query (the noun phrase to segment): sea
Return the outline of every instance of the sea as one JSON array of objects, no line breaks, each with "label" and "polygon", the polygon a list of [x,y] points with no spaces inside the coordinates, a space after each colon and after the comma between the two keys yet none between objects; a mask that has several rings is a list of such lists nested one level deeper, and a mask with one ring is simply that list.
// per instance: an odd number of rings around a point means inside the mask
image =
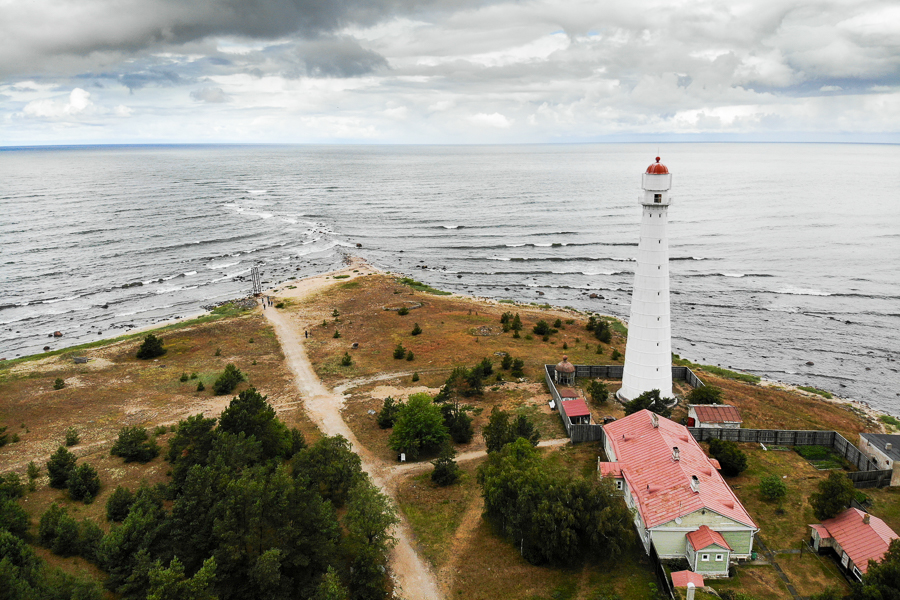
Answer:
[{"label": "sea", "polygon": [[812,386],[900,415],[900,146],[839,144],[671,143],[659,144],[513,145],[482,146],[284,145],[101,146],[0,148],[0,357],[9,359],[114,336],[138,327],[197,314],[204,307],[251,292],[250,268],[259,266],[265,287],[337,268],[354,254],[387,271],[405,274],[440,289],[482,297],[561,306],[627,318],[639,235],[641,174],[657,155],[674,175],[669,226],[673,351],[692,361],[746,371],[775,381]]}]

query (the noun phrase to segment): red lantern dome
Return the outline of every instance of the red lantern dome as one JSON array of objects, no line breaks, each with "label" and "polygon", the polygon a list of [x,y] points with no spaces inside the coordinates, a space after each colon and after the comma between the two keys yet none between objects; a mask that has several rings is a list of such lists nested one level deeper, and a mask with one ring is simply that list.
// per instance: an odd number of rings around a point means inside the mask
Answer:
[{"label": "red lantern dome", "polygon": [[660,157],[656,157],[656,163],[652,164],[647,168],[646,173],[649,174],[668,174],[669,172],[666,166],[660,163]]}]

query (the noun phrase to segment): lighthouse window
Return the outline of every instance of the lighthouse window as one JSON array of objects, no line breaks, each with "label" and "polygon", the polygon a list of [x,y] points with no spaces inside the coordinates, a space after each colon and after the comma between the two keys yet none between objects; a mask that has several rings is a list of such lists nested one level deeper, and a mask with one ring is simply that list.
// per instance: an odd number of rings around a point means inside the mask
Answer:
[{"label": "lighthouse window", "polygon": [[661,203],[662,195],[660,194],[654,194],[654,202],[657,203]]}]

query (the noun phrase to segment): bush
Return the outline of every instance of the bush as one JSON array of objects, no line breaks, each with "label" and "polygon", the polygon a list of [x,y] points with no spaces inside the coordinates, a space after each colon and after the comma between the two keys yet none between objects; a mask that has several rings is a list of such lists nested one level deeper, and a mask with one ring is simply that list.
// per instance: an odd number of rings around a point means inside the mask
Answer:
[{"label": "bush", "polygon": [[179,380],[181,382],[186,382],[189,380],[189,376],[185,373],[183,372],[180,377]]},{"label": "bush", "polygon": [[117,456],[124,458],[126,463],[131,462],[137,462],[146,463],[155,458],[159,453],[159,448],[154,439],[150,437],[146,429],[138,426],[134,426],[121,429],[117,440],[111,450],[111,454]]},{"label": "bush", "polygon": [[199,381],[197,385],[196,391],[201,392],[205,390],[205,386],[202,381]]},{"label": "bush", "polygon": [[134,494],[128,489],[122,486],[118,486],[110,496],[107,501],[106,506],[106,512],[107,520],[111,522],[122,522],[126,519],[134,501]]},{"label": "bush", "polygon": [[587,390],[590,395],[593,402],[603,404],[607,403],[609,396],[609,391],[607,385],[598,380],[592,380],[588,386]]},{"label": "bush", "polygon": [[27,467],[27,475],[30,480],[37,479],[40,475],[40,469],[32,460]]},{"label": "bush", "polygon": [[192,372],[190,376],[190,379],[193,380],[198,378],[198,374],[196,372]]},{"label": "bush", "polygon": [[408,350],[406,354],[406,360],[409,361],[413,361],[414,359],[414,353],[410,350]]},{"label": "bush", "polygon": [[60,446],[58,450],[54,453],[46,464],[51,487],[59,489],[65,489],[71,472],[74,470],[77,458],[64,447]]},{"label": "bush", "polygon": [[434,468],[430,476],[432,481],[439,486],[448,486],[458,481],[460,474],[460,469],[454,459],[455,453],[449,448],[442,453],[440,457],[432,462]]},{"label": "bush", "polygon": [[214,356],[221,356],[221,348],[217,348],[215,351]]},{"label": "bush", "polygon": [[553,327],[556,328],[562,328],[563,326],[561,319],[557,318],[553,324]]},{"label": "bush", "polygon": [[414,372],[411,379],[412,382],[418,382],[420,379],[418,372]]},{"label": "bush", "polygon": [[101,484],[97,471],[90,464],[84,463],[74,469],[68,481],[68,488],[70,497],[76,501],[82,501],[86,504],[90,504],[99,492]]},{"label": "bush", "polygon": [[430,452],[442,447],[449,437],[449,432],[444,422],[440,407],[433,403],[429,395],[422,393],[410,395],[406,404],[400,407],[389,442],[390,447],[396,452],[405,452],[412,459],[417,458],[420,452]]},{"label": "bush", "polygon": [[422,330],[418,323],[415,323],[414,326],[413,330],[411,331],[411,335],[414,336],[420,335],[422,332]]},{"label": "bush", "polygon": [[484,357],[480,362],[475,368],[480,369],[484,377],[490,376],[493,372],[493,362],[488,357]]},{"label": "bush", "polygon": [[780,500],[780,499],[784,498],[787,492],[787,487],[782,478],[776,475],[770,475],[760,479],[760,492],[763,498],[770,501]]},{"label": "bush", "polygon": [[406,349],[403,347],[402,343],[398,343],[393,352],[393,358],[399,360],[405,358],[406,354]]},{"label": "bush", "polygon": [[534,334],[542,336],[547,336],[551,333],[551,328],[547,322],[543,320],[539,320],[533,327],[532,330]]},{"label": "bush", "polygon": [[345,353],[341,360],[341,365],[344,366],[351,366],[352,364],[352,358],[349,354],[349,352],[345,352]]},{"label": "bush", "polygon": [[515,378],[519,378],[524,377],[524,360],[520,359],[514,359],[512,365],[511,376]]},{"label": "bush", "polygon": [[[19,477],[16,473],[11,472],[4,475],[0,476],[0,499],[13,499],[21,497],[24,495],[24,488]],[[2,522],[0,522],[0,529],[2,529]]]},{"label": "bush", "polygon": [[615,347],[612,351],[611,355],[611,359],[615,361],[619,360],[622,356],[621,352],[617,349]]},{"label": "bush", "polygon": [[737,476],[747,468],[747,457],[734,441],[711,439],[709,443],[710,454],[720,463],[722,473],[727,476]]},{"label": "bush", "polygon": [[380,428],[385,429],[393,427],[395,421],[402,403],[396,402],[391,396],[385,398],[382,409],[377,416],[377,421]]},{"label": "bush", "polygon": [[511,415],[495,406],[491,412],[488,423],[483,429],[482,433],[489,453],[499,451],[506,445],[515,441],[520,437],[527,440],[532,446],[536,446],[540,438],[539,433],[532,422],[525,415],[519,415],[514,422],[510,422]]},{"label": "bush", "polygon": [[137,359],[150,359],[162,356],[166,353],[166,349],[163,346],[162,340],[158,338],[153,334],[149,334],[141,345],[136,355]]},{"label": "bush", "polygon": [[30,526],[28,514],[13,498],[4,497],[0,496],[0,532],[7,531],[11,534],[21,539],[26,538]]},{"label": "bush", "polygon": [[625,415],[627,416],[646,409],[656,413],[661,416],[668,418],[671,414],[671,409],[667,408],[668,399],[662,398],[658,389],[654,389],[644,393],[632,400],[624,404]]},{"label": "bush", "polygon": [[225,368],[222,374],[218,377],[214,383],[214,391],[215,395],[223,395],[231,393],[239,383],[245,380],[244,374],[232,364],[229,363]]},{"label": "bush", "polygon": [[332,317],[335,318],[339,317],[340,315],[339,311],[335,308],[332,313]]},{"label": "bush", "polygon": [[277,303],[273,306],[277,309],[284,309],[285,307],[285,303],[282,301],[281,301]]},{"label": "bush", "polygon": [[397,315],[404,316],[409,314],[409,309],[406,307],[402,307],[397,311]]},{"label": "bush", "polygon": [[69,427],[65,433],[65,446],[70,447],[78,444],[80,440],[80,437],[75,427]]},{"label": "bush", "polygon": [[510,354],[505,354],[502,359],[501,363],[501,367],[503,370],[507,370],[511,369],[513,363],[513,359]]},{"label": "bush", "polygon": [[705,385],[693,389],[684,397],[688,404],[722,404],[722,396],[723,392],[720,388],[713,386]]},{"label": "bush", "polygon": [[819,483],[818,491],[810,496],[810,501],[817,519],[822,520],[833,518],[847,508],[855,495],[855,488],[851,480],[841,471],[832,471],[827,478]]},{"label": "bush", "polygon": [[65,383],[63,379],[61,378],[57,378],[54,383],[54,390],[60,390],[64,388],[65,387]]},{"label": "bush", "polygon": [[341,336],[340,332],[337,330],[335,330],[333,336],[334,339],[340,338]]},{"label": "bush", "polygon": [[441,407],[441,412],[446,426],[453,441],[461,444],[470,442],[474,435],[474,431],[472,427],[472,419],[467,413],[468,409],[461,407],[457,404],[446,404]]}]

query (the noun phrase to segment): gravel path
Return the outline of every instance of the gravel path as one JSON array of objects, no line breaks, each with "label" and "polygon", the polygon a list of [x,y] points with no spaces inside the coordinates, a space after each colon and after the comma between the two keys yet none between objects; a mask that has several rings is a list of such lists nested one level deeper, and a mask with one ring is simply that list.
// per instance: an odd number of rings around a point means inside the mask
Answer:
[{"label": "gravel path", "polygon": [[[392,491],[388,485],[393,469],[370,453],[359,443],[340,415],[344,400],[343,396],[328,390],[321,382],[313,370],[303,347],[303,339],[286,314],[274,309],[265,309],[264,314],[272,325],[280,342],[289,368],[294,375],[295,384],[303,399],[309,416],[326,435],[341,435],[348,439],[361,458],[363,468],[384,493],[392,496]],[[411,542],[412,535],[408,524],[401,514],[401,521],[393,533],[398,542],[392,552],[391,563],[395,584],[400,589],[394,594],[408,600],[438,600],[444,598],[431,567],[416,552]]]}]

